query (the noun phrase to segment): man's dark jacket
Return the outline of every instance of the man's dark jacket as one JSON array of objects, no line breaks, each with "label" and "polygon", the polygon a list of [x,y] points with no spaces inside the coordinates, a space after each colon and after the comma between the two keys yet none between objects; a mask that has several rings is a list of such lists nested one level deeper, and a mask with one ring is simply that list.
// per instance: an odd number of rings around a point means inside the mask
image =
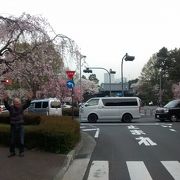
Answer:
[{"label": "man's dark jacket", "polygon": [[18,108],[13,105],[9,105],[7,100],[4,100],[4,104],[7,110],[9,111],[10,115],[10,124],[22,124],[24,123],[23,116],[23,111],[27,108],[28,108],[31,102],[30,100],[25,100],[27,101]]}]

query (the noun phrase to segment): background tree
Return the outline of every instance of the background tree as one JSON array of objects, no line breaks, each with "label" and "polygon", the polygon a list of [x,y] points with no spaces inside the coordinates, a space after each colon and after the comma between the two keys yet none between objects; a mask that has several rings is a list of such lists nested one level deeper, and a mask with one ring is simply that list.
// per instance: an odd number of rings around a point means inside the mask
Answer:
[{"label": "background tree", "polygon": [[160,103],[159,102],[160,94],[160,79],[161,81],[162,99],[164,104],[170,100],[177,95],[173,95],[173,93],[177,94],[177,87],[175,92],[174,90],[173,92],[173,85],[178,84],[180,81],[180,70],[179,72],[180,64],[180,50],[176,49],[168,51],[168,49],[164,47],[160,49],[158,53],[154,54],[143,68],[141,73],[138,92],[139,92],[139,96],[147,103],[149,102],[147,101],[152,101],[156,104]]},{"label": "background tree", "polygon": [[91,81],[92,81],[96,84],[100,83],[99,82],[99,81],[96,76],[96,74],[90,74],[88,79]]}]

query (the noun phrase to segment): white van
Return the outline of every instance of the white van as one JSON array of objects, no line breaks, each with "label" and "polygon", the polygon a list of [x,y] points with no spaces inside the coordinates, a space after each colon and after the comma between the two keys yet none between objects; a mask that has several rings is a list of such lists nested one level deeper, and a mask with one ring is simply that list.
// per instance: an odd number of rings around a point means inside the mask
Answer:
[{"label": "white van", "polygon": [[125,122],[131,122],[132,119],[140,118],[141,117],[140,112],[141,104],[141,100],[137,97],[95,97],[97,98],[92,98],[90,99],[85,103],[81,106],[79,111],[80,121],[84,121],[95,122],[103,120],[109,120],[107,121],[114,120]]},{"label": "white van", "polygon": [[59,99],[55,98],[50,98],[46,99],[40,99],[31,101],[31,103],[28,109],[28,112],[37,113],[39,114],[54,115],[62,116],[62,112],[61,103]]}]

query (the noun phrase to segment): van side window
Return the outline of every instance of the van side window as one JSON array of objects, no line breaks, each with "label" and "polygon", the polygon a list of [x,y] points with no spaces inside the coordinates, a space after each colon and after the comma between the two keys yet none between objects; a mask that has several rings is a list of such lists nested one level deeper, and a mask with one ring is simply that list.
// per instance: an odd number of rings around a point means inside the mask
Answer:
[{"label": "van side window", "polygon": [[41,108],[41,102],[36,102],[35,104],[35,108]]},{"label": "van side window", "polygon": [[48,106],[48,102],[46,100],[44,103],[43,101],[42,108],[47,108]]},{"label": "van side window", "polygon": [[105,107],[106,106],[137,106],[138,104],[136,99],[102,99],[102,101]]},{"label": "van side window", "polygon": [[98,105],[99,101],[99,99],[93,99],[89,101],[88,101],[86,105],[87,106],[93,106]]}]

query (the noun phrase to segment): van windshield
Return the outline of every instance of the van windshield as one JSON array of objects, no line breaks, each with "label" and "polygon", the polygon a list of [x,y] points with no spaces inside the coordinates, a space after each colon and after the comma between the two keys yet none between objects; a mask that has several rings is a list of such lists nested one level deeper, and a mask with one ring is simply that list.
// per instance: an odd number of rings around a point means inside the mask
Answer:
[{"label": "van windshield", "polygon": [[61,107],[61,103],[58,101],[52,101],[51,104],[51,108],[60,108]]},{"label": "van windshield", "polygon": [[98,105],[99,99],[93,99],[89,100],[86,104],[85,102],[85,106],[94,106]]}]

